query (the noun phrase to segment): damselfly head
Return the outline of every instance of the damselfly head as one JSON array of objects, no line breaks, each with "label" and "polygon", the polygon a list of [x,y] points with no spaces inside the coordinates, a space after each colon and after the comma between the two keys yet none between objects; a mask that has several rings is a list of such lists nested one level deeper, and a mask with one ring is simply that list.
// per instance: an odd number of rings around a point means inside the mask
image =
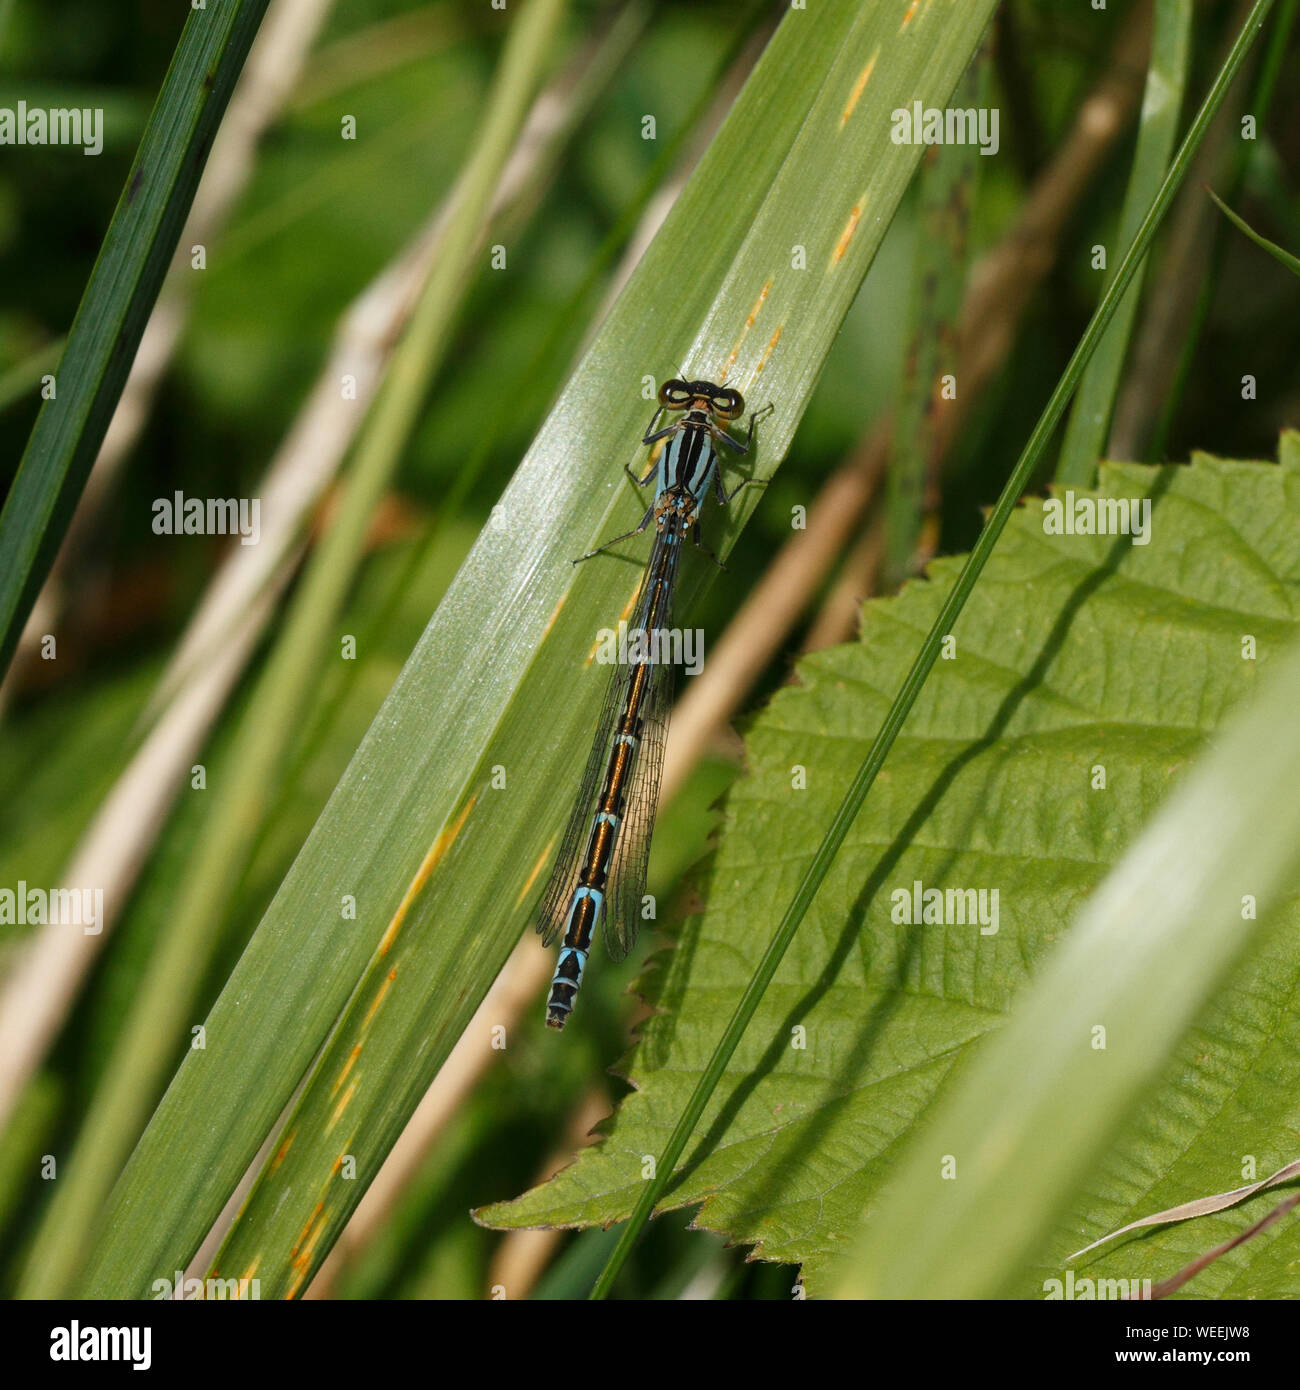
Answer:
[{"label": "damselfly head", "polygon": [[705,409],[718,418],[726,420],[734,420],[742,414],[744,409],[743,397],[738,391],[703,380],[688,381],[684,379],[676,378],[664,382],[659,388],[658,399],[660,404],[670,409],[685,409],[689,407]]}]

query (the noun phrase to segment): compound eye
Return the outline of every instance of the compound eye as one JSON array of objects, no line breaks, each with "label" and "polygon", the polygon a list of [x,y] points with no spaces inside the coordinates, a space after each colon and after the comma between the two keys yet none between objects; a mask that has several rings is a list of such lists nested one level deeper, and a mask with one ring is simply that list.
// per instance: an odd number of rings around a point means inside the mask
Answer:
[{"label": "compound eye", "polygon": [[744,404],[741,394],[737,391],[728,389],[714,395],[711,402],[714,412],[725,419],[735,419],[743,412]]},{"label": "compound eye", "polygon": [[659,386],[658,399],[661,405],[672,407],[681,407],[688,403],[690,397],[690,393],[686,383],[678,379],[670,379]]}]

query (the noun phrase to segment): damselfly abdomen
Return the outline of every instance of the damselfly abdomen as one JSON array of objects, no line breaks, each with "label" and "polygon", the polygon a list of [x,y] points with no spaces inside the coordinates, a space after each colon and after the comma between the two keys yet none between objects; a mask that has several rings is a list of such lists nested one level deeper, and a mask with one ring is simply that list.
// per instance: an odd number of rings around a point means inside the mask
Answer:
[{"label": "damselfly abdomen", "polygon": [[[672,603],[683,536],[700,545],[699,515],[710,491],[725,505],[751,480],[744,480],[728,495],[721,481],[719,447],[744,455],[750,450],[756,416],[752,415],[743,441],[728,434],[728,425],[745,410],[741,393],[706,381],[671,379],[659,388],[657,409],[641,441],[649,447],[662,442],[662,451],[641,479],[628,472],[639,488],[656,481],[655,498],[637,527],[578,558],[583,561],[655,524],[655,539],[628,629],[627,659],[619,662],[611,679],[579,791],[539,913],[538,929],[547,945],[563,937],[547,1003],[547,1025],[562,1029],[571,1011],[598,927],[612,961],[622,961],[633,948],[642,918],[646,876],[673,686]],[[665,428],[656,428],[666,411],[682,414]]]}]

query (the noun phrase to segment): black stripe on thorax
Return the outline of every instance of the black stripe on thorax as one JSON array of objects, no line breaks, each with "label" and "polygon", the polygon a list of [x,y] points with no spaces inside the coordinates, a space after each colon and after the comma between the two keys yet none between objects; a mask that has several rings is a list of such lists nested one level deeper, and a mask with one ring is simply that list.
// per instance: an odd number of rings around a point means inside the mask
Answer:
[{"label": "black stripe on thorax", "polygon": [[703,412],[691,412],[682,425],[683,443],[677,455],[677,474],[671,481],[673,486],[686,487],[696,475],[703,453],[712,447],[710,433]]}]

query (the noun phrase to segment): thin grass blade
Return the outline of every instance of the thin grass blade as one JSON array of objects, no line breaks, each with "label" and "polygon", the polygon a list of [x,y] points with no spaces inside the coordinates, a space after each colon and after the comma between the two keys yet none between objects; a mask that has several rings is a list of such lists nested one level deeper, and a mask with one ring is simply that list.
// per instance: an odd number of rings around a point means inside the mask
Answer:
[{"label": "thin grass blade", "polygon": [[43,403],[0,519],[0,674],[8,667],[21,630],[61,542],[110,421],[190,207],[214,135],[269,0],[231,0],[191,11],[75,318],[56,375],[56,394]]}]

